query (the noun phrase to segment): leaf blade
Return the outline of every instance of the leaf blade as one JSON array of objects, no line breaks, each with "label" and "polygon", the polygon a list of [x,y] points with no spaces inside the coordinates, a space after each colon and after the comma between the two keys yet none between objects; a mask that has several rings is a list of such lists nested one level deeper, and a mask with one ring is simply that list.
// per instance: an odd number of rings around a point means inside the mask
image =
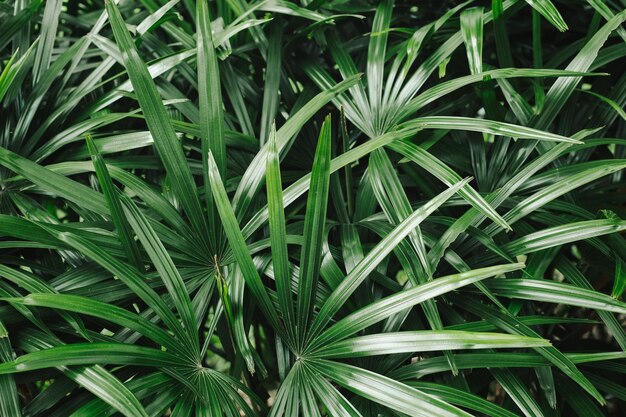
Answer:
[{"label": "leaf blade", "polygon": [[314,302],[321,262],[322,248],[328,203],[330,178],[331,140],[331,119],[328,115],[321,128],[311,174],[311,183],[307,199],[304,224],[303,243],[300,261],[300,272],[298,282],[297,315],[297,330],[301,348],[304,341],[313,311]]}]

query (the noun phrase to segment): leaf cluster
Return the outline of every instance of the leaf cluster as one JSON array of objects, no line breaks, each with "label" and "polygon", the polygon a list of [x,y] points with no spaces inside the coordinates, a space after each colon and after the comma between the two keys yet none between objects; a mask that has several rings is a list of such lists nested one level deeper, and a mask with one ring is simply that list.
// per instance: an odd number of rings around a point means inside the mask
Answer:
[{"label": "leaf cluster", "polygon": [[0,417],[40,416],[303,417],[434,416],[620,416],[626,406],[626,277],[625,204],[626,3],[620,0],[365,1],[117,0],[5,0],[0,5]]}]

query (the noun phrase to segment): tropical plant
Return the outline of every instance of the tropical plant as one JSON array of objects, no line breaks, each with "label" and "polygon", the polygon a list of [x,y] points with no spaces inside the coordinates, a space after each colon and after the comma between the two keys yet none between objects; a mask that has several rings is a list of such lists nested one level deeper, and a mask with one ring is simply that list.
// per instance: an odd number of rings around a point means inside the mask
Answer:
[{"label": "tropical plant", "polygon": [[626,265],[624,170],[626,163],[625,1],[500,0],[465,2],[226,0],[115,1],[5,0],[0,5],[0,256],[0,416],[289,416],[620,416],[626,408]]}]

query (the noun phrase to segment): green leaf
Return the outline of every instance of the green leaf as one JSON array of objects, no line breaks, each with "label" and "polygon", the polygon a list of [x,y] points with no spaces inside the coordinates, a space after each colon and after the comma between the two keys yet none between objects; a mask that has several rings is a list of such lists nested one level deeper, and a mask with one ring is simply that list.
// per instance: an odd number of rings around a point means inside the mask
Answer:
[{"label": "green leaf", "polygon": [[[614,14],[604,0],[586,0],[594,9],[598,13],[608,21],[614,17]],[[622,27],[617,28],[617,32],[622,38],[622,39],[626,41],[626,30]]]},{"label": "green leaf", "polygon": [[[568,149],[571,145],[567,143],[563,143],[556,146],[549,151],[538,157],[521,170],[500,188],[489,195],[486,200],[492,207],[497,207],[531,178],[531,176],[560,156],[562,152]],[[477,226],[484,220],[479,211],[475,209],[470,209],[454,223],[433,246],[429,255],[434,266],[438,265],[446,250],[458,236],[470,226]]]},{"label": "green leaf", "polygon": [[170,10],[181,0],[171,0],[168,2],[146,18],[137,26],[136,30],[138,34],[143,35],[154,27],[166,14]]},{"label": "green leaf", "polygon": [[494,417],[516,417],[517,415],[497,405],[478,396],[462,390],[435,383],[418,381],[405,381],[407,385],[414,387],[427,394],[435,397],[452,404],[473,410]]},{"label": "green leaf", "polygon": [[[571,172],[571,174],[559,174],[560,179],[553,184],[543,188],[536,193],[520,202],[512,209],[504,215],[504,219],[510,224],[512,224],[553,200],[592,181],[626,168],[626,162],[622,160],[606,160],[601,162],[601,166],[595,166],[589,169],[582,169],[577,172]],[[486,230],[488,234],[494,228]]]},{"label": "green leaf", "polygon": [[132,264],[140,270],[144,267],[136,244],[131,234],[130,226],[123,213],[120,201],[119,191],[113,183],[109,174],[106,164],[93,141],[90,135],[87,135],[86,141],[101,188],[107,202],[112,219],[119,237]]},{"label": "green leaf", "polygon": [[616,298],[620,298],[626,288],[626,266],[624,262],[621,258],[617,258],[615,268],[615,275],[612,293],[612,297]]},{"label": "green leaf", "polygon": [[68,345],[59,346],[23,355],[13,361],[0,364],[0,374],[5,374],[30,371],[60,366],[103,364],[134,365],[154,367],[179,366],[186,364],[180,358],[160,350],[138,346],[116,343],[76,343]]},{"label": "green leaf", "polygon": [[[360,79],[360,73],[320,93],[308,102],[295,114],[291,115],[285,124],[276,132],[276,147],[279,153],[282,153],[284,149],[292,138],[312,116],[316,113],[334,97],[356,84]],[[246,212],[259,189],[265,176],[265,166],[268,150],[267,144],[265,144],[256,155],[252,161],[248,166],[238,185],[236,193],[233,199],[233,206],[237,214],[237,218],[241,219]]]},{"label": "green leaf", "polygon": [[[459,182],[462,178],[450,168],[430,153],[418,146],[408,141],[396,141],[388,145],[389,148],[401,154],[432,174],[448,186]],[[460,189],[459,194],[477,209],[481,211],[484,215],[492,219],[497,224],[506,229],[511,228],[506,222],[488,202],[477,192],[470,186],[470,185],[466,185]]]},{"label": "green leaf", "polygon": [[123,196],[122,201],[127,219],[147,253],[168,291],[181,318],[182,324],[187,336],[183,342],[190,341],[192,346],[191,350],[199,353],[199,344],[196,329],[195,316],[189,295],[182,277],[160,239],[146,218],[139,210],[129,197]]},{"label": "green leaf", "polygon": [[200,0],[196,2],[197,46],[197,61],[198,81],[200,138],[202,145],[202,162],[205,198],[205,202],[208,213],[210,240],[213,245],[214,254],[221,249],[221,236],[219,232],[218,215],[215,210],[208,178],[208,155],[209,151],[213,154],[220,174],[225,180],[227,167],[226,148],[224,130],[224,118],[218,62],[213,42],[208,4],[206,0]]},{"label": "green leaf", "polygon": [[579,91],[590,95],[599,99],[605,103],[609,106],[624,120],[626,120],[626,112],[618,103],[611,99],[603,95],[587,90],[583,90],[579,90]]},{"label": "green leaf", "polygon": [[510,42],[506,29],[507,16],[504,15],[503,10],[503,0],[492,0],[492,9],[494,33],[497,59],[500,67],[504,68],[513,67],[513,60]]},{"label": "green leaf", "polygon": [[306,360],[317,371],[349,390],[361,396],[390,408],[399,412],[413,416],[433,416],[450,417],[469,416],[471,415],[449,404],[402,383],[376,373],[350,365],[321,359]]},{"label": "green leaf", "polygon": [[249,251],[229,200],[217,167],[214,162],[211,154],[209,154],[209,179],[215,200],[216,206],[222,222],[226,236],[248,287],[254,296],[261,310],[272,326],[277,332],[282,333],[283,329],[274,306],[270,299],[266,289],[262,282]]},{"label": "green leaf", "polygon": [[[177,336],[181,341],[187,338],[186,333],[177,319],[162,299],[149,285],[141,275],[134,269],[102,250],[100,246],[82,236],[57,227],[53,227],[49,225],[45,226],[41,225],[41,227],[53,236],[67,245],[79,251],[88,258],[96,262],[116,276],[141,299],[150,307],[154,310],[165,323]],[[195,353],[191,351],[191,357],[195,357]]]},{"label": "green leaf", "polygon": [[448,129],[472,131],[492,134],[494,135],[512,137],[522,139],[533,139],[545,141],[565,142],[574,143],[582,143],[578,140],[527,127],[489,120],[461,117],[439,116],[428,116],[414,119],[401,125],[401,127],[414,127],[419,126],[423,128],[434,129]]},{"label": "green leaf", "polygon": [[[540,337],[535,331],[522,323],[508,311],[499,311],[468,298],[460,299],[457,297],[455,300],[456,304],[481,317],[487,320],[510,333],[534,337]],[[604,404],[605,400],[595,387],[576,367],[572,361],[557,349],[553,347],[536,347],[535,350],[579,385],[595,398],[599,403]]]},{"label": "green leaf", "polygon": [[393,333],[383,333],[352,338],[328,344],[311,354],[316,357],[327,358],[343,358],[400,353],[468,349],[511,348],[519,348],[543,346],[549,346],[550,342],[544,339],[504,334],[455,331],[436,331],[409,331]]},{"label": "green leaf", "polygon": [[404,290],[374,302],[369,305],[350,314],[338,321],[315,339],[310,348],[314,349],[327,344],[347,337],[398,312],[432,298],[442,295],[454,290],[496,275],[515,271],[525,267],[520,262],[515,264],[501,265],[473,270],[436,279],[432,281],[410,289]]},{"label": "green leaf", "polygon": [[582,417],[597,417],[602,416],[605,414],[581,389],[564,378],[560,378],[561,390],[564,397],[578,416]]},{"label": "green leaf", "polygon": [[461,32],[466,49],[467,57],[471,74],[482,73],[483,30],[483,11],[482,7],[473,7],[463,11],[460,16],[461,24]]},{"label": "green leaf", "polygon": [[[18,396],[17,386],[13,377],[9,375],[2,375],[0,378],[0,414],[4,416],[14,416],[19,417],[22,415],[21,408]],[[10,343],[8,331],[0,320],[0,363],[10,362],[13,358],[14,353]]]},{"label": "green leaf", "polygon": [[334,315],[367,277],[391,251],[429,215],[469,181],[465,180],[456,184],[428,202],[410,215],[372,249],[365,257],[348,275],[332,293],[322,307],[314,321],[311,330],[311,337],[317,336]]},{"label": "green leaf", "polygon": [[[569,261],[563,255],[559,254],[555,259],[555,266],[565,277],[567,281],[579,287],[591,290],[595,289],[585,276]],[[601,310],[597,310],[598,314],[620,346],[622,350],[626,350],[626,332],[620,322],[612,313]]]},{"label": "green leaf", "polygon": [[9,60],[6,63],[0,75],[0,102],[2,102],[13,81],[19,73],[20,65],[24,62],[20,59],[18,62],[14,62],[17,56],[17,52],[13,54]]},{"label": "green leaf", "polygon": [[[540,113],[533,118],[529,123],[532,126],[539,129],[544,129],[551,125],[554,120],[565,105],[581,79],[580,77],[575,77],[571,78],[561,78],[557,79],[546,94],[544,103]],[[565,69],[573,71],[588,71],[596,59],[599,51],[610,35],[626,18],[626,11],[622,11],[613,18],[597,31],[572,60]],[[524,161],[537,145],[535,142],[531,144],[517,144],[513,148],[512,152],[514,156],[508,164],[508,171],[517,170]],[[543,152],[547,152],[547,147]]]},{"label": "green leaf", "polygon": [[380,106],[384,82],[384,67],[386,56],[386,48],[389,28],[394,1],[392,0],[383,0],[378,4],[372,25],[372,31],[370,35],[367,57],[367,62],[366,79],[368,88],[371,117],[370,122],[373,126],[372,131],[382,133],[382,128],[380,120],[383,116]]},{"label": "green leaf", "polygon": [[179,140],[176,136],[154,82],[145,63],[140,57],[135,45],[126,27],[122,17],[114,1],[106,1],[106,8],[116,41],[122,53],[123,63],[127,70],[136,95],[146,120],[149,129],[154,139],[155,146],[169,176],[174,192],[179,199],[197,234],[201,237],[208,236],[206,220],[202,212],[193,178]]},{"label": "green leaf", "polygon": [[504,389],[514,402],[527,417],[544,417],[545,415],[542,409],[524,382],[514,373],[507,369],[489,369],[497,381]]},{"label": "green leaf", "polygon": [[550,0],[525,0],[531,7],[537,11],[542,15],[555,27],[562,32],[563,32],[569,29],[558,10]]},{"label": "green leaf", "polygon": [[[96,365],[97,366],[86,367],[74,366],[70,368],[64,367],[64,374],[96,396],[101,401],[128,417],[146,417],[148,414],[137,398],[127,386],[102,366]],[[95,412],[93,404],[89,404],[91,412]],[[72,414],[73,417],[78,417],[81,415],[77,412]]]},{"label": "green leaf", "polygon": [[[479,353],[456,353],[455,358],[459,369],[500,368],[533,368],[550,365],[550,361],[538,353],[519,353],[509,352],[505,353],[487,352]],[[431,374],[450,371],[450,366],[445,356],[434,356],[399,368],[389,375],[399,380],[418,379]],[[625,356],[624,352],[612,352],[610,353],[572,354],[564,354],[565,358],[573,364],[582,364],[605,361],[610,361],[607,366],[616,365],[616,361]]]},{"label": "green leaf", "polygon": [[[31,273],[29,273],[8,267],[0,264],[0,276],[5,279],[31,292],[56,293],[57,291],[41,278]],[[84,324],[80,318],[72,314],[61,312],[61,315],[76,332],[85,338],[89,340]]]},{"label": "green leaf", "polygon": [[487,281],[486,284],[496,295],[512,298],[516,298],[570,305],[612,312],[622,314],[626,314],[626,303],[621,302],[607,295],[591,290],[575,287],[571,285],[546,280],[534,279],[507,279],[505,280],[495,280]]},{"label": "green leaf", "polygon": [[260,133],[260,144],[263,145],[267,142],[271,133],[271,129],[275,129],[275,121],[276,115],[280,101],[280,85],[282,57],[283,27],[284,23],[279,19],[271,24],[271,30],[268,42],[268,49],[267,66],[265,72],[265,80],[263,90],[263,97]]},{"label": "green leaf", "polygon": [[74,312],[91,316],[105,319],[119,325],[133,330],[147,337],[160,345],[165,346],[173,350],[184,351],[175,340],[170,335],[148,320],[141,316],[116,306],[81,296],[60,294],[40,294],[32,293],[25,297],[5,299],[5,301],[26,305],[51,308]]},{"label": "green leaf", "polygon": [[480,73],[458,77],[451,80],[439,83],[421,93],[408,102],[401,111],[399,118],[403,119],[414,114],[428,104],[445,97],[445,96],[470,84],[480,82],[487,78],[502,80],[514,78],[533,77],[573,77],[585,75],[593,75],[593,73],[582,73],[574,71],[556,70],[539,68],[535,69],[531,68],[503,68],[499,69],[488,70]]},{"label": "green leaf", "polygon": [[109,214],[106,201],[103,195],[84,185],[63,176],[55,173],[7,149],[0,147],[0,164],[23,176],[46,191],[52,192],[93,212],[103,214]]},{"label": "green leaf", "polygon": [[7,16],[5,16],[4,29],[0,37],[0,49],[4,50],[8,42],[15,36],[17,32],[23,30],[24,26],[28,25],[33,16],[37,13],[43,1],[39,0],[34,0],[20,9],[15,7],[15,14]]},{"label": "green leaf", "polygon": [[324,233],[328,203],[328,196],[330,177],[331,136],[331,118],[327,116],[321,128],[311,174],[311,184],[307,199],[305,220],[304,222],[303,243],[300,261],[300,272],[298,281],[297,314],[297,335],[302,347],[313,312],[314,302],[320,268],[322,244]]},{"label": "green leaf", "polygon": [[33,71],[33,78],[34,84],[38,82],[42,75],[48,68],[50,64],[61,10],[62,0],[53,0],[51,1],[46,1],[41,26],[42,30],[41,37],[36,50]]},{"label": "green leaf", "polygon": [[280,307],[287,333],[295,342],[295,319],[291,289],[291,278],[289,264],[289,256],[287,244],[285,214],[283,206],[283,195],[279,155],[276,145],[276,134],[275,125],[272,126],[269,136],[266,182],[269,216],[269,228],[271,244],[272,263]]},{"label": "green leaf", "polygon": [[220,275],[218,270],[218,289],[224,305],[226,314],[231,326],[231,329],[238,353],[245,361],[248,371],[253,375],[258,369],[261,378],[267,378],[267,371],[258,353],[251,344],[248,338],[247,325],[244,321],[245,308],[244,299],[245,282],[240,269],[236,264],[229,271],[231,287],[229,289],[225,281]]},{"label": "green leaf", "polygon": [[[415,128],[403,129],[385,134],[373,139],[368,140],[367,142],[348,151],[331,160],[330,171],[331,174],[344,167],[360,159],[373,151],[394,141],[408,137],[420,130],[420,126]],[[300,196],[306,192],[310,185],[311,176],[309,172],[286,189],[283,194],[285,208]],[[244,236],[248,237],[268,220],[268,209],[265,207],[258,211],[243,229]]]},{"label": "green leaf", "polygon": [[[599,51],[606,41],[613,30],[620,26],[626,18],[626,11],[622,11],[600,28],[572,60],[565,69],[575,71],[588,71],[591,66],[596,59]],[[554,119],[563,107],[581,79],[576,77],[574,78],[559,78],[551,87],[546,95],[545,102],[542,112],[536,119],[536,123],[530,123],[537,128],[542,129],[550,125]]]},{"label": "green leaf", "polygon": [[352,404],[331,384],[324,378],[320,377],[313,369],[309,370],[310,367],[305,363],[304,370],[306,373],[307,380],[310,381],[310,385],[321,402],[331,415],[339,417],[360,417],[362,416]]},{"label": "green leaf", "polygon": [[[382,150],[377,150],[372,153],[368,172],[374,192],[378,201],[390,222],[395,226],[411,214],[411,205],[403,189],[400,181],[386,153]],[[409,236],[414,251],[417,255],[419,262],[410,261],[413,257],[409,246],[401,242],[396,249],[396,252],[404,252],[399,255],[399,259],[413,284],[422,283],[432,279],[433,274],[429,263],[421,232],[419,226]],[[428,299],[422,306],[431,328],[435,330],[441,330],[443,326],[439,312],[434,302]],[[451,352],[446,352],[452,363],[453,359]]]},{"label": "green leaf", "polygon": [[[411,214],[411,205],[403,189],[399,178],[386,152],[380,150],[376,150],[371,154],[369,167],[370,171],[372,186],[378,201],[390,222],[395,225],[399,224]],[[418,226],[414,232],[409,235],[410,240],[420,262],[427,279],[433,276],[430,265],[426,257],[426,251],[420,229]],[[460,177],[455,182],[462,181]],[[445,185],[451,186],[452,182]],[[423,275],[422,270],[419,275]]]},{"label": "green leaf", "polygon": [[530,253],[549,248],[581,240],[603,235],[620,232],[626,229],[626,221],[610,219],[602,220],[590,220],[566,224],[545,229],[524,236],[505,245],[502,249],[515,256]]}]

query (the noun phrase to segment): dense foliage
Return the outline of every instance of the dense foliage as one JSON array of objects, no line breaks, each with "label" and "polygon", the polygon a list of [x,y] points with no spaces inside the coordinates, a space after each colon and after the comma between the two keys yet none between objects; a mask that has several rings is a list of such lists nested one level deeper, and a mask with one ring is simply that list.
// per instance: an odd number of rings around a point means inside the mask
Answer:
[{"label": "dense foliage", "polygon": [[626,119],[626,0],[365,1],[127,0],[1,0],[0,5],[0,416],[290,416],[621,416],[626,408],[626,265],[625,217]]}]

